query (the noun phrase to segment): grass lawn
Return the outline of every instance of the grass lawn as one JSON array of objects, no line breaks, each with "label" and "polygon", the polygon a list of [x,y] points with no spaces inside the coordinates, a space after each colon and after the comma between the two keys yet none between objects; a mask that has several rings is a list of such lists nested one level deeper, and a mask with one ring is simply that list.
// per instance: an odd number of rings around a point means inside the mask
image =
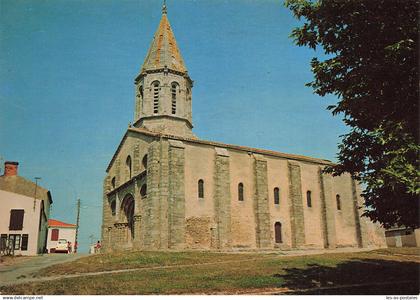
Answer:
[{"label": "grass lawn", "polygon": [[[68,264],[58,265],[43,270],[44,276],[54,276],[58,274],[132,268],[145,268],[125,273],[100,275],[95,276],[57,279],[53,281],[42,281],[0,288],[2,294],[209,294],[224,294],[278,292],[297,294],[419,294],[419,271],[420,263],[419,248],[407,248],[405,249],[384,249],[367,252],[349,253],[335,253],[294,257],[275,254],[231,254],[200,252],[131,252],[90,256]],[[174,266],[169,268],[147,269],[156,266]],[[193,266],[184,266],[189,264],[202,264]],[[348,285],[359,285],[353,288]]]}]

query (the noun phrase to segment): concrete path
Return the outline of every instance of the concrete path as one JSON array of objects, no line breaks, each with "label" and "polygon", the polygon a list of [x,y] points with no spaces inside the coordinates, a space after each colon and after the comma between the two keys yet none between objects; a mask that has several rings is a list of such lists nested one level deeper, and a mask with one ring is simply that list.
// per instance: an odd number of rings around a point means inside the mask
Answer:
[{"label": "concrete path", "polygon": [[46,267],[67,262],[76,260],[80,258],[89,255],[87,254],[47,254],[33,257],[27,260],[11,265],[4,266],[0,265],[0,286],[21,283],[21,282],[32,278],[32,274]]}]

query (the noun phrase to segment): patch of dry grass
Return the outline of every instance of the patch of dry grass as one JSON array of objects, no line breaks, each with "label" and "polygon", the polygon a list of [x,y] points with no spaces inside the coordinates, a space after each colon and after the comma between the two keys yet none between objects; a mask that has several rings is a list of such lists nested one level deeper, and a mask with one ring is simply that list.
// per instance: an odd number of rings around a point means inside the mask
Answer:
[{"label": "patch of dry grass", "polygon": [[[37,277],[42,277],[58,275],[85,273],[126,269],[131,269],[161,266],[198,264],[214,262],[222,262],[232,260],[252,259],[262,256],[257,254],[244,254],[205,252],[172,252],[150,251],[128,251],[105,254],[98,254],[82,258],[76,261],[52,266],[41,270],[34,275]],[[264,257],[269,254],[263,254]]]},{"label": "patch of dry grass", "polygon": [[[179,265],[179,267],[156,269],[147,269],[125,273],[72,278],[30,283],[0,288],[2,294],[122,294],[126,295],[139,294],[233,294],[251,292],[256,293],[278,289],[284,292],[299,293],[308,289],[327,288],[315,293],[351,294],[419,294],[419,262],[413,257],[418,249],[382,251],[384,250],[355,253],[338,253],[293,257],[263,254],[263,259],[255,260],[262,254],[231,254],[196,252],[137,252],[92,256],[76,262],[80,268],[91,263],[98,264],[98,260],[121,266],[131,266],[140,261],[143,266],[166,265]],[[412,283],[403,285],[399,284],[355,288],[327,289],[343,285],[391,282],[410,279]],[[181,266],[187,263],[224,262],[219,264],[205,264],[194,266]],[[236,262],[226,262],[231,260],[241,260]],[[405,256],[400,255],[409,253]]]}]

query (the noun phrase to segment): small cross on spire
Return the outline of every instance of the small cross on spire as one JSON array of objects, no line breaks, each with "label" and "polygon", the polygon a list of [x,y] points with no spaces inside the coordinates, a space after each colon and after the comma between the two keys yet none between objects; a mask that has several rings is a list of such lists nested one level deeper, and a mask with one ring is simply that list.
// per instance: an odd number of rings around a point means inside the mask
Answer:
[{"label": "small cross on spire", "polygon": [[167,14],[166,0],[163,0],[162,13],[163,14]]}]

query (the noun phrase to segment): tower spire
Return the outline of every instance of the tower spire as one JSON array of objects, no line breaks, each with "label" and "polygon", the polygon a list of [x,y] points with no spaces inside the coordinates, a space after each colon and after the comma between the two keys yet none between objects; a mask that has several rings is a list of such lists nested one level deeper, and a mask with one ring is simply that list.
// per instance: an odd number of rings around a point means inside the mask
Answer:
[{"label": "tower spire", "polygon": [[162,12],[161,19],[139,74],[135,80],[136,90],[134,123],[133,127],[144,128],[150,131],[178,136],[193,137],[192,128],[192,89],[193,83],[188,74],[188,72],[178,47],[167,16],[166,0],[162,0]]},{"label": "tower spire", "polygon": [[142,73],[147,70],[153,70],[162,69],[166,67],[172,70],[186,73],[187,69],[184,62],[176,42],[174,34],[172,31],[167,15],[166,1],[164,1],[162,8],[162,16],[157,30],[156,31],[142,67],[140,73]]},{"label": "tower spire", "polygon": [[163,0],[162,10],[162,14],[166,15],[167,13],[167,11],[166,0]]}]

